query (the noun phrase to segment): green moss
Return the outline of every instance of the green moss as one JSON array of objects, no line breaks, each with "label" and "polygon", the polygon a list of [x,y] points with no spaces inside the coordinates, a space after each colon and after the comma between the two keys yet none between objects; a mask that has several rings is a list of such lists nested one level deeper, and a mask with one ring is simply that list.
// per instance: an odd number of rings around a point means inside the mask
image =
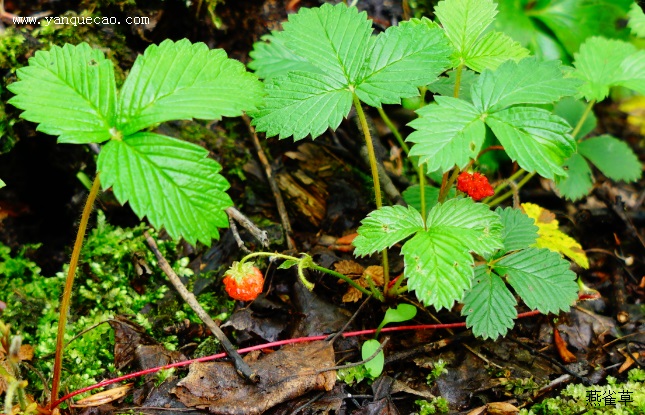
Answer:
[{"label": "green moss", "polygon": [[426,400],[416,400],[415,402],[419,407],[418,415],[431,415],[435,414],[448,413],[449,409],[448,401],[441,397],[433,398],[430,402]]},{"label": "green moss", "polygon": [[28,48],[25,42],[26,38],[23,32],[15,27],[10,26],[0,34],[0,68],[10,68],[14,69],[19,66],[18,59],[26,54],[28,50]]},{"label": "green moss", "polygon": [[549,414],[568,415],[598,415],[602,414],[617,415],[640,415],[645,413],[645,372],[641,369],[632,369],[628,374],[628,380],[623,383],[618,383],[615,377],[607,377],[607,385],[601,386],[585,386],[581,384],[570,384],[561,392],[559,397],[546,399],[542,402],[528,409],[521,409],[520,415],[545,415]]}]

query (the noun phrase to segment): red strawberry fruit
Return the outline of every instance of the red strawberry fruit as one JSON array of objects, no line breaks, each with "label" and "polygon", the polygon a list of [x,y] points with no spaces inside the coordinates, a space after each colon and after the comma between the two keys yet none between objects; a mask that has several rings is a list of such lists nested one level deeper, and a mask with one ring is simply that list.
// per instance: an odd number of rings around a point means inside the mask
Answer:
[{"label": "red strawberry fruit", "polygon": [[487,197],[494,195],[494,191],[487,178],[483,175],[479,173],[474,173],[462,172],[459,176],[457,182],[457,189],[469,195],[473,200],[478,201]]},{"label": "red strawberry fruit", "polygon": [[262,292],[264,281],[262,272],[251,262],[243,262],[245,263],[234,262],[230,268],[225,274],[223,281],[225,286],[226,291],[230,297],[236,300],[247,301],[252,301]]}]

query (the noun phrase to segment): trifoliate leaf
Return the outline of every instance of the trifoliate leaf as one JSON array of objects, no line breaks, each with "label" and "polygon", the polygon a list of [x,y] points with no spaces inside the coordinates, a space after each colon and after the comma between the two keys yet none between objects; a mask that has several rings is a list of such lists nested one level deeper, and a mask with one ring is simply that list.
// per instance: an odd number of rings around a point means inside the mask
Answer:
[{"label": "trifoliate leaf", "polygon": [[557,176],[555,178],[556,187],[562,196],[573,201],[577,200],[587,195],[591,190],[593,186],[592,173],[587,161],[578,153],[573,154],[569,159],[564,162],[563,167],[567,172],[567,177]]},{"label": "trifoliate leaf", "polygon": [[328,76],[339,82],[354,84],[358,79],[369,51],[369,42],[372,31],[372,24],[367,18],[367,12],[360,12],[354,7],[348,7],[343,4],[324,4],[319,8],[301,8],[298,13],[290,15],[288,22],[284,23],[283,37],[287,47],[293,51],[297,56],[304,58]]},{"label": "trifoliate leaf", "polygon": [[532,57],[517,62],[510,60],[504,63],[494,71],[487,70],[482,73],[473,87],[473,102],[476,107],[483,112],[497,111],[513,105],[522,104],[549,104],[556,101],[565,96],[577,94],[580,81],[570,78],[564,78],[561,65],[558,61],[540,61]]},{"label": "trifoliate leaf", "polygon": [[465,294],[462,315],[467,316],[466,321],[467,327],[472,328],[474,334],[479,337],[495,339],[499,336],[504,336],[513,325],[517,314],[515,307],[517,303],[514,297],[501,278],[488,270],[486,264],[475,268],[474,286]]},{"label": "trifoliate leaf", "polygon": [[282,36],[283,32],[274,31],[269,35],[263,36],[259,42],[254,43],[254,49],[248,55],[253,59],[247,66],[253,70],[258,77],[267,80],[278,76],[285,75],[291,71],[322,72],[315,66],[311,64],[304,58],[297,55],[286,46]]},{"label": "trifoliate leaf", "polygon": [[352,104],[352,93],[342,84],[330,77],[312,72],[291,72],[284,76],[274,78],[268,81],[266,88],[268,95],[265,99],[265,105],[257,111],[250,113],[254,117],[253,123],[258,131],[265,131],[267,136],[279,135],[280,139],[293,136],[295,140],[301,139],[310,134],[314,137],[320,136],[328,127],[335,129],[349,112]]},{"label": "trifoliate leaf", "polygon": [[559,223],[552,212],[537,205],[529,203],[523,203],[522,208],[527,215],[535,220],[535,223],[538,227],[538,237],[535,246],[539,248],[547,248],[553,251],[565,255],[583,268],[588,268],[589,264],[587,256],[579,243],[569,236],[559,230]]},{"label": "trifoliate leaf", "polygon": [[112,62],[106,58],[100,50],[92,49],[86,42],[75,46],[67,44],[63,47],[54,46],[48,51],[38,51],[29,61],[29,65],[17,70],[18,82],[10,84],[7,88],[17,95],[9,100],[11,104],[25,111],[21,114],[22,118],[39,124],[37,130],[52,135],[59,135],[58,143],[100,143],[110,138],[115,123],[116,101],[116,90]]},{"label": "trifoliate leaf", "polygon": [[502,233],[502,241],[504,246],[503,253],[527,248],[535,243],[538,236],[537,232],[539,228],[535,225],[535,221],[519,209],[508,207],[504,209],[498,207],[495,212],[499,215],[503,226]]},{"label": "trifoliate leaf", "polygon": [[361,226],[357,229],[358,236],[354,239],[353,244],[356,248],[354,254],[358,256],[368,255],[390,247],[420,230],[424,229],[423,219],[417,210],[411,207],[396,206],[384,207],[378,210],[373,211],[363,220]]},{"label": "trifoliate leaf", "polygon": [[429,171],[440,169],[445,172],[453,168],[455,164],[460,167],[464,167],[470,160],[475,158],[479,152],[485,137],[485,123],[480,119],[481,113],[471,103],[456,98],[437,96],[434,103],[426,106],[417,111],[420,117],[412,121],[409,125],[416,129],[405,140],[416,144],[411,148],[410,156],[419,156],[419,163],[426,163]]},{"label": "trifoliate leaf", "polygon": [[487,125],[491,128],[511,159],[518,162],[521,167],[528,171],[536,171],[545,178],[552,178],[556,175],[565,176],[566,172],[562,169],[561,164],[576,150],[576,143],[568,133],[571,127],[565,120],[543,109],[534,107],[514,107],[491,114],[486,120]]},{"label": "trifoliate leaf", "polygon": [[576,275],[569,268],[569,262],[563,259],[555,252],[545,249],[529,248],[515,253],[503,258],[494,265],[494,272],[502,276],[507,276],[507,281],[521,297],[528,307],[538,310],[543,313],[555,313],[568,310],[578,297],[578,287],[575,281]]},{"label": "trifoliate leaf", "polygon": [[579,153],[592,162],[604,175],[613,180],[634,181],[638,180],[642,174],[642,166],[637,156],[628,144],[614,137],[607,135],[602,135],[585,140],[578,144],[578,149]]},{"label": "trifoliate leaf", "polygon": [[[327,127],[336,128],[342,118],[348,116],[353,92],[368,105],[379,106],[384,103],[399,103],[402,98],[418,96],[418,88],[431,82],[448,67],[448,42],[441,29],[422,22],[391,27],[375,38],[371,38],[372,28],[365,12],[360,13],[353,7],[349,8],[343,4],[332,5],[325,4],[319,8],[313,9],[302,8],[296,15],[291,15],[278,39],[297,57],[316,67],[317,71],[295,71],[272,79],[267,89],[269,95],[264,106],[254,113],[254,123],[258,131],[265,131],[268,136],[277,135],[283,138],[293,134],[297,140],[309,134],[314,138],[322,133]],[[321,114],[316,113],[320,101],[326,106]]]},{"label": "trifoliate leaf", "polygon": [[416,235],[404,244],[401,251],[404,257],[405,267],[405,276],[408,280],[408,288],[415,291],[419,300],[438,309],[443,307],[450,308],[455,301],[461,299],[464,291],[470,287],[473,271],[474,260],[470,252],[476,252],[482,255],[488,254],[502,247],[501,240],[501,223],[498,216],[484,204],[476,203],[470,199],[452,199],[436,206],[429,212],[426,224],[427,230],[418,231]]},{"label": "trifoliate leaf", "polygon": [[191,44],[187,39],[176,42],[167,40],[158,45],[150,45],[142,55],[137,58],[120,92],[118,126],[123,135],[128,135],[155,124],[170,120],[195,118],[200,119],[219,119],[223,116],[238,116],[244,111],[255,109],[262,101],[263,87],[254,74],[246,72],[244,65],[237,61],[228,58],[225,52],[220,49],[212,50],[202,43]]},{"label": "trifoliate leaf", "polygon": [[198,241],[209,245],[212,238],[219,238],[218,228],[228,227],[228,218],[224,210],[232,205],[232,201],[225,191],[230,186],[225,178],[219,174],[221,167],[218,163],[208,157],[208,151],[196,145],[153,133],[138,133],[121,140],[112,140],[102,148],[97,164],[100,179],[104,189],[112,187],[117,200],[122,203],[129,202],[132,209],[140,218],[146,216],[155,227],[165,227],[169,235],[176,239],[183,236],[192,246]]},{"label": "trifoliate leaf", "polygon": [[[456,80],[456,70],[452,70],[447,73],[449,77],[441,77],[427,86],[428,90],[436,94],[452,97],[454,96],[454,92]],[[471,99],[471,88],[473,83],[475,82],[479,75],[472,71],[467,69],[463,69],[461,75],[459,91],[458,97],[469,102]]]},{"label": "trifoliate leaf", "polygon": [[593,100],[601,101],[608,96],[610,87],[620,85],[645,94],[645,51],[637,51],[635,46],[623,41],[598,37],[592,37],[580,46],[579,52],[575,54],[575,64],[576,70],[573,75],[585,81],[580,89],[583,96],[589,101]]},{"label": "trifoliate leaf", "polygon": [[[554,114],[564,118],[572,127],[577,125],[585,112],[587,105],[581,101],[570,97],[565,97],[554,105]],[[586,117],[584,122],[576,136],[572,138],[577,140],[584,137],[596,128],[597,119],[591,110]]]},{"label": "trifoliate leaf", "polygon": [[496,4],[491,0],[446,0],[438,3],[435,9],[435,14],[442,25],[455,50],[453,54],[454,66],[465,65],[479,73],[484,69],[494,69],[507,59],[519,59],[528,55],[528,51],[505,34],[497,32],[490,32],[483,35],[487,28],[493,23],[496,12]]},{"label": "trifoliate leaf", "polygon": [[645,38],[645,14],[642,9],[635,1],[631,7],[628,14],[629,18],[628,26],[634,35],[641,38]]},{"label": "trifoliate leaf", "polygon": [[447,57],[449,53],[448,41],[440,29],[432,29],[425,25],[414,25],[406,24],[389,28],[383,33],[379,34],[368,57],[364,72],[364,78],[360,80],[355,92],[361,100],[371,106],[379,107],[383,104],[399,104],[401,99],[419,95],[418,87],[426,85],[436,79],[449,65],[449,61]]}]

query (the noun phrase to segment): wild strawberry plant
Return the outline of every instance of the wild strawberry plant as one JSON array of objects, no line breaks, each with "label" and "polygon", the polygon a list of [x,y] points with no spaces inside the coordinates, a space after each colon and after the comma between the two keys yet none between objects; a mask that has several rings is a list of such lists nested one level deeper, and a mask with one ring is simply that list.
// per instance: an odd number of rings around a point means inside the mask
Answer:
[{"label": "wild strawberry plant", "polygon": [[105,189],[111,188],[120,203],[128,202],[138,217],[146,217],[155,227],[164,227],[173,238],[184,237],[191,245],[199,241],[209,244],[212,238],[219,238],[218,228],[228,227],[228,219],[224,210],[233,204],[226,191],[230,184],[219,173],[222,167],[208,156],[208,151],[196,145],[145,130],[162,122],[177,119],[218,119],[224,116],[239,116],[244,110],[255,110],[262,100],[263,86],[254,75],[247,72],[241,63],[227,58],[224,50],[211,50],[203,43],[192,44],[187,40],[175,42],[168,41],[148,47],[143,55],[138,57],[122,87],[117,93],[112,63],[101,51],[92,49],[88,44],[54,46],[48,51],[39,51],[29,61],[29,65],[16,71],[19,80],[7,88],[16,95],[9,102],[23,111],[21,117],[38,124],[38,130],[58,137],[58,142],[71,144],[104,143],[97,161],[98,172],[83,213],[69,269],[60,313],[51,402],[56,401],[61,369],[62,343],[75,271],[91,207],[101,185]]},{"label": "wild strawberry plant", "polygon": [[[579,51],[575,56],[573,76],[580,79],[584,82],[580,89],[580,93],[588,103],[582,108],[559,109],[569,115],[575,124],[590,114],[595,103],[604,100],[609,94],[610,88],[619,86],[633,90],[641,94],[645,94],[645,50],[637,50],[635,46],[624,41],[607,39],[600,37],[592,37],[582,44]],[[595,127],[595,118],[590,118],[591,121],[574,131],[574,135],[578,142],[577,150],[564,164],[568,169],[568,175],[556,177],[557,187],[564,197],[574,200],[579,199],[589,193],[593,185],[593,177],[590,164],[596,166],[606,177],[618,181],[637,181],[642,175],[641,165],[636,155],[626,143],[610,135],[603,135],[589,138],[585,138]]]},{"label": "wild strawberry plant", "polygon": [[[282,32],[274,32],[255,46],[251,67],[267,81],[267,104],[252,114],[257,129],[271,135],[301,139],[307,135],[318,136],[327,128],[336,128],[353,103],[360,112],[360,101],[373,106],[399,103],[401,99],[419,95],[417,86],[436,92],[434,102],[417,110],[419,117],[410,124],[415,130],[407,139],[422,171],[437,171],[445,176],[454,170],[454,180],[461,169],[471,169],[483,147],[488,128],[513,160],[531,177],[535,173],[551,179],[568,174],[562,165],[577,149],[567,121],[544,107],[576,94],[583,81],[566,75],[560,63],[527,57],[529,52],[505,34],[489,30],[497,11],[493,0],[441,0],[435,10],[437,24],[425,18],[402,23],[374,37],[364,14],[340,4],[302,11],[290,17]],[[457,301],[465,300],[464,315],[476,334],[491,338],[505,333],[513,324],[516,302],[507,282],[529,307],[546,313],[566,310],[576,298],[577,286],[568,262],[554,252],[533,247],[537,236],[531,219],[517,209],[491,211],[488,205],[463,197],[447,200],[452,182],[446,179],[430,212],[402,206],[383,207],[371,213],[363,222],[354,241],[356,256],[370,255],[403,242],[404,276],[392,289],[395,293],[411,289],[424,304],[448,309]],[[478,200],[492,194],[483,175],[464,173],[458,189]],[[423,184],[418,199],[425,201]],[[448,76],[437,78],[446,69]]]}]

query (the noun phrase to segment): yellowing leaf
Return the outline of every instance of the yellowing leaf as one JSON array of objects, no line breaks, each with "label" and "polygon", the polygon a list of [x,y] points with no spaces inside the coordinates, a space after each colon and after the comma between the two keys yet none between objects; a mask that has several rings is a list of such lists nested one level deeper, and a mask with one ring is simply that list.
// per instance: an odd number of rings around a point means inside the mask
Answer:
[{"label": "yellowing leaf", "polygon": [[552,212],[535,204],[527,203],[523,203],[522,208],[527,215],[535,220],[535,223],[538,227],[538,238],[534,246],[541,248],[546,248],[564,255],[585,269],[589,267],[588,259],[580,244],[572,238],[559,230],[559,223]]},{"label": "yellowing leaf", "polygon": [[627,121],[631,125],[640,128],[640,133],[645,136],[645,96],[635,96],[622,102],[619,107],[620,110],[628,114]]}]

